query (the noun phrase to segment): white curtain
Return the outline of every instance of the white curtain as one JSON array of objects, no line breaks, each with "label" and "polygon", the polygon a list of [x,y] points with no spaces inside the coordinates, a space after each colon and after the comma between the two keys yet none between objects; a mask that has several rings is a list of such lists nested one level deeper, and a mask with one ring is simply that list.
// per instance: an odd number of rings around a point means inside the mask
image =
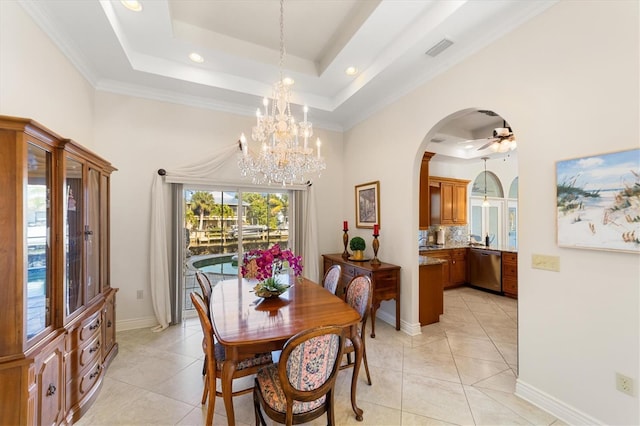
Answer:
[{"label": "white curtain", "polygon": [[[171,321],[171,300],[169,274],[170,269],[169,248],[171,243],[167,231],[170,225],[167,213],[171,207],[165,196],[168,183],[187,183],[197,181],[201,182],[216,183],[216,175],[224,165],[238,153],[239,147],[237,142],[221,149],[210,157],[191,165],[165,170],[164,176],[156,173],[152,182],[150,256],[150,283],[152,302],[155,315],[159,325],[153,328],[154,332],[166,329]],[[305,275],[313,279],[318,276],[318,256],[315,203],[312,187],[308,188],[306,200],[302,215],[304,222],[302,238],[304,242],[303,253]]]},{"label": "white curtain", "polygon": [[319,280],[319,257],[317,223],[315,204],[315,192],[312,184],[304,194],[303,211],[302,215],[303,219],[303,236],[303,249],[304,275],[308,278],[314,281]]}]

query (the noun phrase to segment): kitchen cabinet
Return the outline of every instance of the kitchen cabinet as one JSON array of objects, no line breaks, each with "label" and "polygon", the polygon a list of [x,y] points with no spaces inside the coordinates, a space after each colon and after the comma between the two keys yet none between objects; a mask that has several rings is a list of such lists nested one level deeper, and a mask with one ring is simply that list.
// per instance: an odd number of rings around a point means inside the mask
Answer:
[{"label": "kitchen cabinet", "polygon": [[467,188],[470,181],[443,177],[430,176],[429,182],[431,218],[430,225],[467,225]]},{"label": "kitchen cabinet", "polygon": [[466,260],[467,252],[467,248],[457,248],[453,249],[431,250],[422,252],[419,254],[426,256],[441,259],[446,261],[443,265],[443,269],[442,273],[443,277],[443,285],[444,289],[456,287],[465,284],[467,281],[467,264]]},{"label": "kitchen cabinet", "polygon": [[371,337],[375,339],[375,329],[376,313],[382,301],[395,299],[396,309],[396,330],[400,330],[400,266],[395,265],[383,262],[377,265],[373,265],[368,261],[361,262],[351,261],[343,258],[341,254],[323,254],[324,275],[330,267],[337,264],[341,266],[341,279],[335,294],[344,298],[345,288],[354,276],[365,275],[371,279],[373,286],[372,306],[370,311],[371,325]]},{"label": "kitchen cabinet", "polygon": [[419,321],[421,326],[439,322],[439,318],[443,311],[443,266],[447,261],[441,262],[432,262],[419,265]]},{"label": "kitchen cabinet", "polygon": [[517,253],[511,252],[502,252],[502,290],[505,296],[517,298],[518,292],[518,278]]},{"label": "kitchen cabinet", "polygon": [[420,172],[420,183],[419,206],[419,229],[424,230],[428,229],[431,223],[431,214],[429,184],[429,164],[430,160],[435,154],[431,152],[424,152]]},{"label": "kitchen cabinet", "polygon": [[[73,423],[85,412],[97,395],[106,367],[117,352],[114,323],[109,330],[104,329],[106,312],[115,306],[115,288],[111,288],[109,266],[109,178],[115,168],[107,161],[92,153],[73,141],[61,137],[31,119],[0,116],[0,201],[0,234],[4,238],[0,250],[0,275],[4,279],[0,294],[0,402],[11,410],[0,410],[0,424],[19,424],[23,425]],[[109,349],[103,357],[103,335],[110,335]],[[91,377],[90,381],[83,381],[84,376]]]},{"label": "kitchen cabinet", "polygon": [[451,264],[450,269],[450,276],[451,286],[457,286],[465,284],[467,281],[467,264],[466,260],[467,254],[467,248],[459,248],[455,249],[450,249],[450,260]]}]

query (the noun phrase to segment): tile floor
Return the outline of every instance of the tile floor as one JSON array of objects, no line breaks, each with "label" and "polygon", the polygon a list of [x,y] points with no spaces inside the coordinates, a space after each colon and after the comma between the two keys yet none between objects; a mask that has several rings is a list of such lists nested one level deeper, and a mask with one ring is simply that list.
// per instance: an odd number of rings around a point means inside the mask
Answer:
[{"label": "tile floor", "polygon": [[[364,422],[356,421],[349,402],[351,369],[342,371],[338,376],[336,399],[336,424],[342,425],[565,425],[557,419],[514,395],[517,366],[517,301],[465,287],[445,291],[445,312],[439,323],[423,327],[421,335],[412,337],[381,321],[376,322],[376,339],[367,338],[367,350],[373,385],[367,385],[364,370],[360,372],[358,388],[358,404],[364,411]],[[80,421],[79,425],[203,425],[206,411],[201,405],[202,375],[201,329],[196,317],[160,333],[154,333],[147,329],[118,332],[119,353],[107,372],[99,397]],[[236,420],[239,425],[254,425],[252,395],[248,394],[234,399]],[[225,409],[220,397],[216,399],[214,424],[226,425]],[[326,416],[311,423],[317,425],[326,425]]]}]

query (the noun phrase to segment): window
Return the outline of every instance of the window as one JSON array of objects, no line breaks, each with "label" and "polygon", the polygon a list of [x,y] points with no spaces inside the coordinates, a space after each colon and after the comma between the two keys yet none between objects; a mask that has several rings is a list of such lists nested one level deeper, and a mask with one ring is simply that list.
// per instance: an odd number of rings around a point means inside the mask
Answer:
[{"label": "window", "polygon": [[470,230],[471,238],[479,242],[484,242],[487,234],[491,245],[499,245],[503,247],[510,247],[517,248],[517,195],[518,177],[514,179],[510,187],[508,199],[504,198],[504,194],[500,180],[495,174],[489,171],[486,172],[486,191],[488,206],[483,208],[485,192],[485,172],[483,171],[474,180],[470,202]]},{"label": "window", "polygon": [[228,189],[184,187],[181,192],[182,214],[181,224],[183,237],[180,249],[183,267],[181,277],[183,291],[179,291],[182,302],[183,315],[192,315],[192,308],[189,293],[194,290],[200,291],[194,273],[199,270],[205,273],[213,283],[238,276],[238,267],[244,252],[254,249],[265,249],[278,242],[283,249],[291,248],[295,251],[294,238],[295,208],[294,203],[296,191],[286,190],[257,191],[235,188]]}]

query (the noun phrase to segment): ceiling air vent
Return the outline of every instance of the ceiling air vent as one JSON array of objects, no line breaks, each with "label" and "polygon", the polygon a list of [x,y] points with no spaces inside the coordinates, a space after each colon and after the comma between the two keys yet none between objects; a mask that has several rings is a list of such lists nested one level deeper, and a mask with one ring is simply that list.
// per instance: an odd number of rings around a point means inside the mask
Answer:
[{"label": "ceiling air vent", "polygon": [[453,41],[450,40],[445,38],[429,49],[426,53],[428,55],[432,57],[435,57],[453,44]]}]

